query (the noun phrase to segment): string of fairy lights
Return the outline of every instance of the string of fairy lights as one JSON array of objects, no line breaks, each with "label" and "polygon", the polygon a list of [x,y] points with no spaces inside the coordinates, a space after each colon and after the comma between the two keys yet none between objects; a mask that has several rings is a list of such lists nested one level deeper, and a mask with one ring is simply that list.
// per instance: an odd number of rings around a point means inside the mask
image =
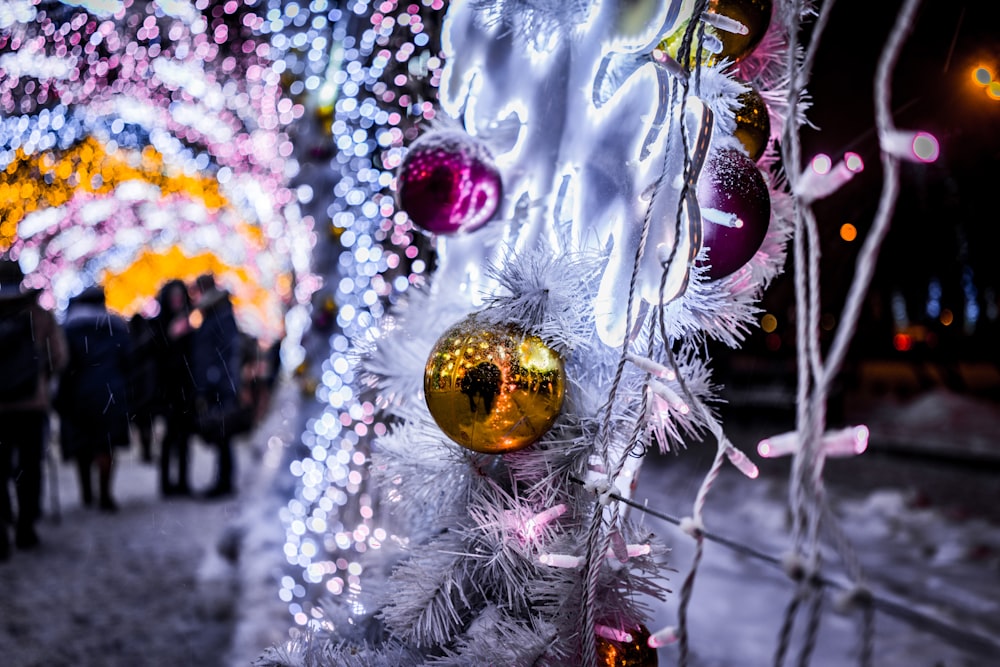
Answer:
[{"label": "string of fairy lights", "polygon": [[[328,12],[323,2],[310,4],[308,18],[302,8],[294,9],[294,19],[302,25],[329,25],[329,48],[323,59],[310,52],[299,59],[324,70],[321,76],[303,72],[289,90],[309,94],[318,132],[315,146],[302,148],[327,159],[336,181],[314,204],[325,205],[329,248],[327,265],[316,269],[328,278],[326,297],[315,302],[311,328],[317,344],[296,371],[304,390],[318,399],[319,413],[306,419],[302,442],[304,453],[290,464],[297,481],[294,495],[280,513],[286,529],[285,557],[292,569],[282,579],[279,594],[298,625],[319,622],[323,615],[317,600],[322,597],[346,595],[356,613],[365,613],[365,554],[383,547],[389,535],[379,524],[373,494],[369,492],[369,439],[385,434],[386,425],[378,421],[375,400],[358,390],[354,341],[364,339],[400,294],[421,281],[428,268],[420,237],[405,214],[397,209],[390,189],[406,143],[417,137],[417,124],[434,118],[433,97],[441,64],[426,22],[441,19],[442,0],[411,2],[355,0]],[[322,243],[314,256],[324,258]],[[312,35],[305,43],[318,43]]]}]

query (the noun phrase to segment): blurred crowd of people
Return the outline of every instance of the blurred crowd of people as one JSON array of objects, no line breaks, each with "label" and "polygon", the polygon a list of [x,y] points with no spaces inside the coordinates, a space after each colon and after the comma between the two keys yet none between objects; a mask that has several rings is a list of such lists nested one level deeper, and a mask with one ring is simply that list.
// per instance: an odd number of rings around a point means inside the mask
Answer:
[{"label": "blurred crowd of people", "polygon": [[[191,284],[172,279],[161,287],[153,317],[135,315],[128,321],[107,309],[103,287],[93,285],[71,299],[61,318],[39,306],[38,291],[23,288],[23,273],[17,262],[0,259],[0,561],[9,557],[11,526],[17,549],[32,549],[39,541],[34,526],[41,513],[42,467],[50,437],[55,432],[62,459],[75,463],[82,505],[110,513],[118,510],[112,485],[115,457],[131,444],[135,433],[143,463],[159,465],[159,491],[162,496],[193,495],[189,474],[189,448],[195,435],[217,453],[214,484],[197,495],[211,499],[235,494],[233,437],[251,431],[266,411],[279,368],[278,343],[265,347],[238,328],[229,294],[218,287],[212,274],[201,275]],[[12,484],[16,492],[16,505],[9,492]]]}]

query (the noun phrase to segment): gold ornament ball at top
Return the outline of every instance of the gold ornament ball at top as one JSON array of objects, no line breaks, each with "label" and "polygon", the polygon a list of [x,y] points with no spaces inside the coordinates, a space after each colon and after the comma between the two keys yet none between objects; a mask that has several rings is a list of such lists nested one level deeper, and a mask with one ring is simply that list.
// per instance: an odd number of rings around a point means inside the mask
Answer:
[{"label": "gold ornament ball at top", "polygon": [[[738,34],[708,26],[704,27],[706,34],[715,36],[723,44],[720,53],[712,53],[706,49],[701,50],[700,58],[696,58],[697,38],[696,33],[692,40],[688,66],[692,69],[699,61],[703,65],[714,65],[725,59],[737,63],[751,53],[759,44],[768,30],[772,14],[772,0],[712,0],[709,6],[709,12],[736,20],[747,28],[747,34]],[[690,22],[689,19],[680,23],[672,33],[663,37],[656,48],[678,61],[681,61],[680,48],[684,36]]]},{"label": "gold ornament ball at top", "polygon": [[772,13],[772,0],[711,0],[710,9],[713,13],[725,16],[740,22],[747,28],[747,33],[743,35],[716,29],[715,33],[723,45],[722,52],[715,57],[719,59],[725,58],[737,62],[752,52],[763,38],[770,24]]},{"label": "gold ornament ball at top", "polygon": [[746,150],[751,160],[755,162],[762,156],[767,146],[770,136],[770,119],[766,104],[759,92],[751,87],[748,91],[740,95],[738,99],[740,105],[735,114],[736,128],[733,134],[741,143]]},{"label": "gold ornament ball at top", "polygon": [[560,413],[565,389],[564,360],[536,336],[526,334],[511,325],[487,323],[473,315],[451,327],[441,336],[430,353],[425,369],[424,380],[425,399],[431,415],[447,436],[464,447],[481,453],[500,454],[524,448],[538,441],[550,428]]}]

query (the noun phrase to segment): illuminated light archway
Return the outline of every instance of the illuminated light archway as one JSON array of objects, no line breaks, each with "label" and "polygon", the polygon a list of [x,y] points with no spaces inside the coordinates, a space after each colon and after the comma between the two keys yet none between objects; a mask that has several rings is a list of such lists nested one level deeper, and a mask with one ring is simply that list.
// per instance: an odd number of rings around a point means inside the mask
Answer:
[{"label": "illuminated light archway", "polygon": [[198,200],[205,209],[212,211],[228,205],[215,179],[166,169],[162,155],[149,145],[140,151],[106,150],[104,145],[93,137],[87,137],[67,151],[57,152],[49,151],[29,156],[19,149],[14,160],[7,165],[0,186],[0,248],[11,247],[22,236],[17,225],[29,214],[43,208],[64,206],[78,193],[88,193],[97,196],[113,196],[116,189],[128,182],[140,181],[155,187],[162,198],[181,193]]},{"label": "illuminated light archway", "polygon": [[144,310],[165,281],[175,277],[188,281],[208,271],[232,294],[242,329],[260,338],[272,341],[284,335],[284,315],[290,306],[306,303],[318,280],[309,272],[313,219],[302,215],[288,181],[297,169],[287,128],[305,112],[281,87],[283,48],[271,42],[268,26],[257,3],[213,0],[185,3],[149,0],[39,2],[26,0],[21,12],[0,24],[0,253],[20,261],[29,286],[43,288],[42,304],[62,309],[68,298],[91,283],[105,284],[110,308],[127,315]]},{"label": "illuminated light archway", "polygon": [[[215,179],[187,173],[166,163],[163,156],[149,145],[139,150],[110,149],[91,136],[68,149],[27,156],[21,150],[7,167],[0,188],[0,242],[33,271],[27,282],[51,292],[42,296],[47,306],[60,305],[82,285],[69,274],[80,271],[82,262],[91,278],[124,273],[138,257],[162,256],[148,286],[139,285],[134,278],[144,272],[132,272],[127,287],[119,285],[109,297],[109,305],[128,316],[146,306],[123,294],[150,297],[170,276],[190,279],[207,270],[228,277],[242,316],[241,322],[248,333],[272,340],[283,336],[282,307],[290,304],[288,290],[278,290],[277,275],[284,271],[260,226],[243,220]],[[199,261],[199,257],[212,257],[215,261]]]}]

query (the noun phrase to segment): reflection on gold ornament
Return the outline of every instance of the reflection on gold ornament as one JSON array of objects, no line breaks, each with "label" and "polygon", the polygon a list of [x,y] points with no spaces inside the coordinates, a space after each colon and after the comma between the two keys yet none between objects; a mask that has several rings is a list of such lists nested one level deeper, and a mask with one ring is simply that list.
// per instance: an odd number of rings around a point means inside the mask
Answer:
[{"label": "reflection on gold ornament", "polygon": [[735,114],[736,128],[734,135],[746,149],[750,159],[756,162],[763,155],[770,137],[770,120],[766,104],[758,91],[752,87],[746,92],[739,96],[738,101],[740,105]]},{"label": "reflection on gold ornament", "polygon": [[[679,62],[681,44],[690,23],[689,19],[682,22],[675,31],[664,37],[654,49],[654,57],[657,51],[663,52]],[[700,61],[697,57],[697,32],[692,39],[689,60],[689,68],[693,69],[699,62],[703,65],[712,65],[716,62],[714,54],[705,49],[701,49]],[[714,34],[713,29],[706,27],[706,34]]]},{"label": "reflection on gold ornament", "polygon": [[631,629],[632,641],[628,642],[615,641],[598,635],[596,639],[597,645],[597,664],[603,667],[657,667],[658,661],[656,649],[649,647],[647,643],[651,633],[641,624],[638,628]]},{"label": "reflection on gold ornament", "polygon": [[476,452],[497,454],[518,450],[539,440],[552,425],[559,414],[564,396],[565,380],[563,360],[537,336],[527,335],[510,325],[486,323],[474,314],[447,330],[435,344],[425,367],[424,386],[427,405],[438,426],[455,442]]}]

